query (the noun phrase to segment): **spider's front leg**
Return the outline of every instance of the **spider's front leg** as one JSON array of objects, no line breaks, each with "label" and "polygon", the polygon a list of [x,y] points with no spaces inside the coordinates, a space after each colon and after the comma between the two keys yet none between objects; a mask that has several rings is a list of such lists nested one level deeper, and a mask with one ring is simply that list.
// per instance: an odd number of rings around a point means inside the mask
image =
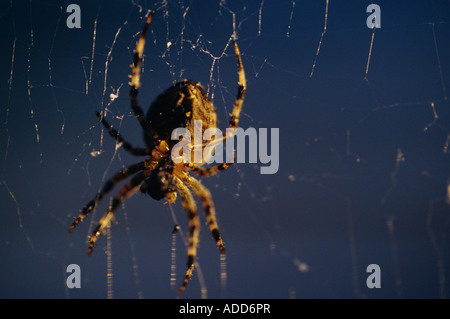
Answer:
[{"label": "spider's front leg", "polygon": [[184,208],[187,214],[189,221],[189,232],[188,253],[187,270],[182,284],[177,292],[178,296],[179,295],[184,292],[189,281],[192,276],[195,264],[195,259],[197,255],[197,248],[199,240],[199,236],[200,224],[195,201],[190,191],[186,185],[177,177],[175,177],[176,185],[177,189],[180,194],[181,201]]},{"label": "spider's front leg", "polygon": [[136,164],[131,165],[118,172],[111,178],[105,183],[100,192],[98,192],[94,199],[91,200],[88,204],[84,206],[79,214],[75,219],[69,228],[69,232],[72,232],[77,225],[93,210],[94,210],[98,203],[103,199],[105,195],[109,193],[116,184],[130,176],[140,171],[144,170],[145,166],[145,162],[141,162]]},{"label": "spider's front leg", "polygon": [[186,174],[180,178],[187,186],[193,190],[196,195],[200,200],[202,202],[207,222],[208,225],[213,238],[215,241],[222,255],[225,255],[225,249],[224,245],[223,240],[220,233],[215,211],[215,208],[210,191],[199,181],[193,177],[188,174]]},{"label": "spider's front leg", "polygon": [[91,255],[95,243],[99,237],[104,231],[109,224],[114,215],[114,213],[122,202],[128,197],[132,196],[139,188],[142,182],[146,177],[144,172],[142,172],[137,174],[126,184],[121,188],[117,195],[113,198],[112,202],[107,211],[100,220],[98,224],[92,233],[89,244],[88,250],[88,254]]}]

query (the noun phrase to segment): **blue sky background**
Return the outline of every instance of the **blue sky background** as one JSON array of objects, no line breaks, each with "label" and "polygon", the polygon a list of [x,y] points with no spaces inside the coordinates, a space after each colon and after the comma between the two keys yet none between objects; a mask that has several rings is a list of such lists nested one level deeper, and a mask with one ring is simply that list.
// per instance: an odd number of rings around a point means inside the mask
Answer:
[{"label": "blue sky background", "polygon": [[[2,209],[0,228],[0,298],[107,298],[107,236],[100,238],[92,257],[88,257],[86,240],[92,225],[105,211],[108,199],[69,236],[67,230],[78,210],[90,200],[108,177],[124,166],[141,161],[116,147],[95,116],[95,111],[108,110],[107,118],[133,145],[144,146],[141,132],[129,106],[128,77],[134,47],[149,9],[156,11],[147,39],[139,101],[145,110],[157,95],[177,81],[188,78],[202,83],[215,103],[221,129],[225,129],[237,91],[237,72],[230,40],[233,34],[233,16],[248,82],[241,123],[242,128],[280,128],[280,168],[275,175],[260,175],[258,164],[240,164],[202,182],[211,190],[228,253],[226,287],[221,286],[219,254],[207,230],[199,203],[203,227],[198,255],[201,272],[196,272],[183,298],[424,298],[448,298],[450,291],[450,102],[450,5],[449,1],[317,1],[113,1],[77,1],[81,9],[81,29],[67,29],[65,8],[74,1],[8,1],[0,3],[1,46],[0,73],[0,201]],[[118,211],[111,231],[112,291],[114,298],[176,298],[175,291],[185,271],[186,253],[181,236],[176,237],[176,287],[170,286],[173,217],[169,206],[138,193]],[[374,31],[366,26],[366,7],[373,2],[381,7],[381,28]],[[82,281],[81,289],[66,289],[67,265],[80,264]],[[366,267],[374,263],[381,267],[381,289],[366,288]],[[179,203],[171,207],[184,233],[188,222]],[[119,95],[111,101],[110,93]]]}]

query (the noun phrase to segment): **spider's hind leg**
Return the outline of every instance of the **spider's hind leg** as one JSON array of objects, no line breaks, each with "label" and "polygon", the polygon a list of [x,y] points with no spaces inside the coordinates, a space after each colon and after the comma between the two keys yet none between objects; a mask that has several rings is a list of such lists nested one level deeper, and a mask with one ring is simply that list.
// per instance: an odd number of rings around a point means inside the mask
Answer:
[{"label": "spider's hind leg", "polygon": [[98,111],[96,114],[99,119],[108,131],[111,136],[119,143],[122,143],[123,148],[127,151],[133,155],[138,156],[143,156],[150,155],[152,151],[150,148],[136,148],[122,138],[118,132],[113,128],[111,126]]},{"label": "spider's hind leg", "polygon": [[137,97],[138,97],[138,90],[140,86],[140,70],[142,58],[144,50],[145,42],[145,37],[152,19],[155,12],[151,11],[145,24],[143,29],[139,40],[134,51],[134,55],[132,67],[132,72],[130,84],[130,101],[131,107],[136,117],[144,131],[147,132],[149,128],[149,125],[147,120],[142,109],[139,104]]},{"label": "spider's hind leg", "polygon": [[234,48],[237,61],[239,81],[238,82],[238,92],[235,104],[232,113],[229,125],[230,128],[237,128],[238,126],[240,115],[246,91],[246,78],[241,56],[238,46],[236,42],[234,42]]},{"label": "spider's hind leg", "polygon": [[[247,86],[246,85],[246,78],[241,56],[240,51],[236,42],[234,40],[234,48],[237,61],[238,71],[238,91],[236,99],[231,116],[229,124],[229,128],[232,129],[224,133],[223,137],[217,142],[220,143],[227,139],[234,138],[234,130],[238,127],[240,116],[241,111],[243,104]],[[213,175],[228,168],[233,164],[234,160],[233,161],[221,164],[211,167],[207,169],[200,166],[189,165],[189,169],[198,175],[204,177]]]},{"label": "spider's hind leg", "polygon": [[206,168],[205,167],[192,165],[188,166],[190,170],[194,172],[196,174],[201,177],[208,177],[214,175],[219,172],[223,171],[229,168],[233,163],[234,162],[225,162],[227,163],[222,163],[218,165],[212,167]]}]

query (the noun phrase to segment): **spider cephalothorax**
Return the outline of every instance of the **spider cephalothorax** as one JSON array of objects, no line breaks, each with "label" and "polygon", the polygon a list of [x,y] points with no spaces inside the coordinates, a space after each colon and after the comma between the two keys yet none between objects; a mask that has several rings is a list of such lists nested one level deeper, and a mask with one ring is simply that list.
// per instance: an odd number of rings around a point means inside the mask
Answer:
[{"label": "spider cephalothorax", "polygon": [[150,195],[153,199],[158,200],[165,198],[166,194],[176,192],[176,184],[175,179],[173,175],[174,164],[170,158],[171,157],[164,157],[159,163],[157,167],[151,171],[150,176],[143,181],[140,188],[141,192]]},{"label": "spider cephalothorax", "polygon": [[[207,168],[203,167],[204,162],[198,163],[174,162],[171,157],[171,151],[177,141],[171,138],[172,131],[179,128],[185,128],[194,135],[194,121],[202,121],[202,132],[209,128],[216,128],[217,118],[214,106],[205,91],[199,83],[192,81],[184,80],[170,87],[156,98],[145,116],[139,104],[137,98],[140,85],[140,70],[145,41],[145,36],[154,13],[151,12],[146,22],[134,53],[130,86],[130,99],[131,107],[143,131],[146,148],[136,148],[122,138],[118,132],[110,126],[101,113],[97,112],[97,116],[110,134],[127,151],[136,156],[148,156],[145,160],[127,167],[118,172],[104,184],[103,188],[96,195],[81,211],[69,228],[70,232],[96,207],[98,203],[118,183],[129,177],[132,177],[113,198],[107,211],[100,220],[91,235],[87,254],[91,254],[96,241],[109,225],[114,213],[124,200],[139,190],[157,200],[165,198],[167,202],[173,203],[179,193],[183,207],[186,211],[189,222],[188,262],[186,274],[178,293],[182,293],[193,273],[199,238],[200,223],[195,201],[191,191],[197,196],[202,203],[211,234],[221,253],[225,254],[224,244],[218,228],[213,200],[209,190],[189,174],[189,170],[200,176],[210,176],[229,167],[230,162]],[[246,89],[246,81],[238,46],[234,41],[234,48],[237,59],[239,82],[238,92],[229,124],[230,129],[237,127]]]}]

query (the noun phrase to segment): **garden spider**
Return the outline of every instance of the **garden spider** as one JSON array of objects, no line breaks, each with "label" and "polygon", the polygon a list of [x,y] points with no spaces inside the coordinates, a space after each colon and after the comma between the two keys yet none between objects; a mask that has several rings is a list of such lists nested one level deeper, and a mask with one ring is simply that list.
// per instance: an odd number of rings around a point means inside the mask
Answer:
[{"label": "garden spider", "polygon": [[[132,177],[120,190],[117,195],[113,197],[108,209],[92,232],[87,253],[91,255],[95,242],[110,224],[116,210],[123,201],[139,190],[157,200],[165,198],[168,203],[173,203],[176,199],[178,191],[189,221],[189,233],[187,253],[188,257],[186,273],[183,282],[178,290],[178,295],[184,291],[193,273],[199,239],[199,230],[200,224],[195,201],[191,192],[191,189],[202,203],[211,234],[217,245],[221,254],[225,254],[224,244],[218,228],[213,200],[210,191],[196,179],[189,175],[189,169],[201,177],[210,176],[229,167],[231,163],[225,163],[207,168],[191,163],[174,163],[170,155],[173,147],[177,141],[171,140],[171,132],[178,127],[183,127],[187,129],[193,134],[194,120],[201,120],[203,124],[202,130],[212,127],[216,127],[217,117],[213,104],[200,84],[193,81],[184,80],[169,88],[155,99],[151,105],[145,117],[137,99],[140,83],[140,71],[145,42],[145,37],[154,13],[152,10],[148,17],[134,52],[134,56],[130,86],[130,103],[136,117],[144,132],[144,138],[147,148],[136,148],[124,140],[118,132],[110,126],[100,113],[96,113],[99,119],[113,138],[122,145],[125,150],[136,156],[148,156],[146,160],[129,166],[118,172],[105,183],[103,187],[89,203],[80,210],[80,214],[76,217],[69,229],[69,233],[95,208],[100,200],[119,182],[127,178]],[[237,128],[246,89],[246,79],[238,46],[234,40],[234,48],[237,60],[239,83],[238,93],[229,124],[229,128]],[[225,135],[223,139],[230,137]]]}]

